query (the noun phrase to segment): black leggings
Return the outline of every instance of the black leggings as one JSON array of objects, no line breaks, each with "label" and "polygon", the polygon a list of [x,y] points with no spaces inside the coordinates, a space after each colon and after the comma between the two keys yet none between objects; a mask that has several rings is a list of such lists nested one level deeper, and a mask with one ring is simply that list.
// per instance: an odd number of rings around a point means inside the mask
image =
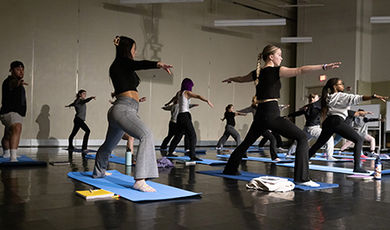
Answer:
[{"label": "black leggings", "polygon": [[264,139],[270,140],[270,152],[272,160],[276,160],[274,159],[278,158],[277,153],[277,141],[274,135],[269,130],[265,130],[261,135],[263,136],[263,140]]},{"label": "black leggings", "polygon": [[340,135],[344,138],[349,140],[355,143],[354,150],[354,168],[355,170],[360,168],[360,156],[362,148],[363,142],[363,138],[349,125],[345,123],[343,118],[337,115],[333,115],[326,118],[322,125],[322,131],[319,137],[314,145],[310,148],[309,153],[309,158],[311,158],[329,139],[335,132]]},{"label": "black leggings", "polygon": [[86,124],[83,120],[78,117],[75,117],[73,121],[74,123],[73,129],[70,135],[68,140],[69,142],[69,148],[73,148],[73,139],[79,130],[81,128],[85,133],[83,139],[82,150],[86,150],[87,148],[90,131],[89,127]]},{"label": "black leggings", "polygon": [[[169,141],[171,141],[171,140],[175,135],[179,135],[178,130],[179,130],[178,127],[177,123],[170,121],[169,124],[168,134],[164,139],[160,147],[162,149],[166,149],[168,145]],[[185,149],[189,149],[189,139],[186,135],[184,139],[185,145],[184,143]]]},{"label": "black leggings", "polygon": [[308,156],[308,145],[307,138],[304,132],[296,126],[290,121],[281,117],[280,116],[280,111],[276,100],[259,104],[254,120],[244,140],[233,152],[229,159],[224,171],[225,174],[238,174],[238,167],[246,151],[258,138],[261,135],[268,129],[278,133],[285,137],[293,139],[297,141],[297,144],[294,173],[294,180],[297,182],[304,182],[309,181]]},{"label": "black leggings", "polygon": [[190,149],[189,156],[191,157],[195,157],[195,150],[196,140],[196,135],[192,122],[191,114],[188,112],[184,112],[186,113],[179,113],[177,119],[178,131],[178,135],[175,135],[169,146],[169,154],[173,153],[178,144],[185,134],[185,138],[188,138],[189,144],[189,151]]},{"label": "black leggings", "polygon": [[[278,133],[274,132],[270,133],[272,132],[268,131],[272,136],[274,140],[275,139],[277,147],[283,147],[283,143],[281,137]],[[265,144],[269,139],[271,143],[271,137],[268,135],[263,135],[263,137],[260,141],[258,145],[260,147],[264,147]]]}]

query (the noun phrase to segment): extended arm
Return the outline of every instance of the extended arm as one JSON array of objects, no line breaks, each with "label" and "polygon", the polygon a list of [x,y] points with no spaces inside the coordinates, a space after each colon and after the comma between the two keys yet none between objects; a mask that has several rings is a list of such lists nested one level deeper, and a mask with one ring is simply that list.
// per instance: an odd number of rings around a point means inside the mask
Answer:
[{"label": "extended arm", "polygon": [[244,76],[241,76],[231,77],[224,80],[221,82],[228,82],[226,83],[236,82],[241,83],[254,81],[253,80],[252,72],[250,72],[250,73]]},{"label": "extended arm", "polygon": [[332,69],[339,68],[341,62],[334,62],[336,63],[332,63],[320,65],[308,65],[294,68],[290,68],[282,66],[280,67],[280,71],[279,73],[280,77],[289,78],[289,77],[293,77],[308,73],[312,72],[317,71]]},{"label": "extended arm", "polygon": [[207,99],[203,97],[200,95],[194,93],[190,91],[185,91],[185,92],[187,96],[187,98],[195,98],[201,100],[205,102],[212,108],[214,107],[212,103]]}]

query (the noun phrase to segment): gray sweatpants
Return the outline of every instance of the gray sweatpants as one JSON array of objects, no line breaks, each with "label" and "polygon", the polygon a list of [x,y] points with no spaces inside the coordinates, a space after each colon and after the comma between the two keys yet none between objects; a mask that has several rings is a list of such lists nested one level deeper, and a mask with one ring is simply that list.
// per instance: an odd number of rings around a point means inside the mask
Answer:
[{"label": "gray sweatpants", "polygon": [[101,147],[99,148],[96,156],[95,165],[93,173],[94,178],[104,177],[108,164],[109,157],[112,151],[121,139],[124,133],[126,133],[140,140],[137,155],[137,162],[136,162],[134,178],[139,179],[158,178],[158,171],[152,133],[145,125],[139,117],[137,113],[138,111],[138,102],[132,98],[126,97],[119,97],[108,111],[108,119],[109,125],[105,141]]},{"label": "gray sweatpants", "polygon": [[236,131],[234,127],[230,125],[226,125],[225,128],[224,134],[223,135],[219,140],[217,144],[218,149],[219,148],[222,148],[224,144],[225,144],[231,134],[232,138],[233,137],[236,142],[236,146],[238,146],[241,142],[240,136],[238,132]]}]

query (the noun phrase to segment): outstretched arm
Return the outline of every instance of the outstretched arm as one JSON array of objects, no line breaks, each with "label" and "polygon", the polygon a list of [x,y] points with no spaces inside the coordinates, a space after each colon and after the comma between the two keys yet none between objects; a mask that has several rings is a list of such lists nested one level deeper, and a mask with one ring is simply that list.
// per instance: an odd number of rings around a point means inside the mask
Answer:
[{"label": "outstretched arm", "polygon": [[236,111],[235,113],[236,117],[237,115],[241,116],[245,116],[248,114],[246,113]]},{"label": "outstretched arm", "polygon": [[212,108],[214,107],[212,103],[207,99],[203,97],[200,95],[196,94],[191,91],[185,91],[185,92],[187,96],[187,98],[195,98],[201,100],[205,102]]},{"label": "outstretched arm", "polygon": [[381,96],[376,94],[374,94],[370,96],[363,96],[363,101],[371,100],[376,99],[378,99],[384,102],[386,102],[387,101],[389,97],[385,96]]},{"label": "outstretched arm", "polygon": [[290,68],[282,66],[280,68],[279,73],[280,77],[288,78],[297,76],[311,72],[325,70],[339,68],[339,67],[341,64],[341,62],[334,62],[336,63],[332,63],[320,65],[308,65],[294,68]]},{"label": "outstretched arm", "polygon": [[236,82],[240,83],[249,82],[253,81],[252,72],[250,72],[250,73],[244,76],[241,76],[231,77],[224,80],[221,82],[228,82],[226,83]]}]

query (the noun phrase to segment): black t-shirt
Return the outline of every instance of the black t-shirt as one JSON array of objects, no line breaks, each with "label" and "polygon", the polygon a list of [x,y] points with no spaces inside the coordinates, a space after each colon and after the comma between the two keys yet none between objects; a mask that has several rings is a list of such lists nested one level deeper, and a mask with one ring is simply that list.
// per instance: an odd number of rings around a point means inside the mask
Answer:
[{"label": "black t-shirt", "polygon": [[[256,95],[257,99],[265,99],[280,98],[280,93],[281,85],[280,78],[279,74],[280,66],[276,67],[273,67],[269,66],[271,67],[266,67],[262,69],[261,69],[259,78],[258,79],[259,81],[256,87]],[[256,78],[256,70],[252,71],[252,77],[255,82]]]},{"label": "black t-shirt", "polygon": [[16,112],[22,116],[24,117],[26,114],[26,99],[25,90],[23,84],[20,84],[18,79],[17,78],[12,76],[8,76],[3,82],[2,87],[2,106],[0,110],[0,114],[5,114],[11,112]]},{"label": "black t-shirt", "polygon": [[235,118],[235,113],[233,112],[225,112],[224,116],[227,121],[227,125],[230,125],[234,127],[235,125],[235,121],[234,116]]},{"label": "black t-shirt", "polygon": [[305,116],[306,121],[305,126],[313,126],[320,125],[321,113],[321,101],[316,101],[316,102],[306,105],[303,109],[292,113],[287,116],[292,117],[294,117],[302,115],[306,115]]},{"label": "black t-shirt", "polygon": [[321,101],[319,100],[315,102],[310,104],[309,104],[307,109],[305,112],[306,123],[305,126],[313,126],[320,125],[321,115]]},{"label": "black t-shirt", "polygon": [[110,67],[109,72],[115,91],[116,95],[126,91],[131,90],[137,91],[137,87],[141,81],[135,71],[143,69],[150,69],[157,68],[157,62],[151,61],[135,61],[129,58],[116,58]]}]

